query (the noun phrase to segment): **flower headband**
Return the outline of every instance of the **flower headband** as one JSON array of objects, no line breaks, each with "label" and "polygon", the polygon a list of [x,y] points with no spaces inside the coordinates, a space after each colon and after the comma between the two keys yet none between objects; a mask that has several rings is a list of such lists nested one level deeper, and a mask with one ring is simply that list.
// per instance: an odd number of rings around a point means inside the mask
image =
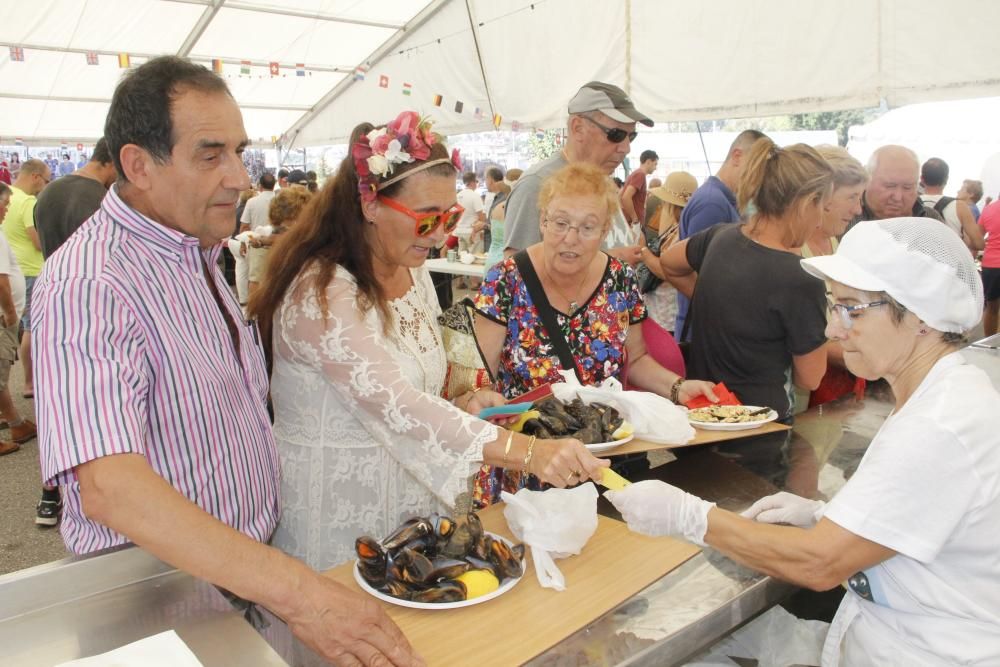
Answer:
[{"label": "flower headband", "polygon": [[441,138],[431,131],[432,122],[427,119],[421,119],[415,111],[405,111],[383,128],[373,129],[352,146],[352,156],[359,179],[359,192],[363,201],[374,201],[378,191],[410,175],[439,164],[451,163],[458,171],[462,168],[458,150],[453,150],[450,159],[441,158],[428,161],[424,164],[389,179],[397,165],[419,161],[425,161],[430,157],[431,149]]}]

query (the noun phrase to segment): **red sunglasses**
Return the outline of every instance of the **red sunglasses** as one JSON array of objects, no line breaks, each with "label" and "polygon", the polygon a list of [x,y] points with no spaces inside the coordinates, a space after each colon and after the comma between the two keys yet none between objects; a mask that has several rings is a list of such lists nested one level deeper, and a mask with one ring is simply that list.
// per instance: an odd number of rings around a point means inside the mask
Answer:
[{"label": "red sunglasses", "polygon": [[449,233],[456,228],[465,209],[457,203],[443,213],[433,213],[429,212],[419,213],[411,210],[395,200],[380,195],[377,199],[390,208],[411,217],[415,222],[415,233],[419,236],[426,236],[433,232],[439,224],[443,226],[445,233]]}]

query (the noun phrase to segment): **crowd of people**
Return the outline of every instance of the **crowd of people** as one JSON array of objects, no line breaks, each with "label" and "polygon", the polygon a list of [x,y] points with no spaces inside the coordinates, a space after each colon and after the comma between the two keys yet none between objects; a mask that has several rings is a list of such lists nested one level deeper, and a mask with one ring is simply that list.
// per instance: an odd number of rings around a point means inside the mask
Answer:
[{"label": "crowd of people", "polygon": [[[430,121],[406,110],[385,124],[362,123],[352,132],[349,155],[322,188],[303,170],[258,175],[252,189],[241,113],[222,78],[181,58],[160,56],[128,72],[114,92],[102,140],[87,166],[53,185],[50,165],[29,159],[0,201],[6,211],[0,241],[0,413],[12,431],[0,454],[35,436],[35,426],[13,410],[6,381],[18,347],[35,401],[46,507],[75,555],[132,542],[173,565],[270,611],[317,655],[339,664],[422,664],[381,607],[319,573],[351,558],[358,535],[385,535],[409,516],[451,511],[465,491],[479,508],[497,501],[500,491],[565,487],[600,478],[603,467],[640,472],[645,456],[599,460],[575,437],[539,440],[477,415],[572,371],[583,385],[611,378],[682,404],[696,398],[715,401],[719,381],[747,404],[767,406],[790,424],[796,411],[853,392],[866,380],[887,379],[897,405],[857,472],[829,505],[787,494],[762,499],[741,518],[663,482],[641,482],[608,495],[633,530],[706,544],[753,568],[818,590],[851,584],[827,640],[824,665],[904,655],[924,662],[986,664],[1000,655],[1000,598],[992,554],[1000,552],[1000,443],[986,416],[1000,408],[1000,397],[983,374],[955,353],[969,330],[1000,301],[1000,209],[992,203],[975,220],[973,181],[954,199],[943,195],[948,165],[894,145],[877,150],[866,168],[837,147],[778,146],[761,132],[745,131],[734,140],[720,170],[700,186],[684,171],[647,183],[660,158],[649,150],[620,189],[609,178],[650,120],[619,87],[590,81],[568,102],[567,140],[561,152],[523,172],[487,170],[488,203]],[[444,391],[451,363],[439,321],[441,307],[425,261],[453,235],[460,249],[486,251],[489,258],[469,308],[486,380]],[[784,434],[758,445],[765,458],[784,454]],[[218,267],[224,247],[234,260],[234,290]],[[982,283],[973,263],[987,236]]]}]

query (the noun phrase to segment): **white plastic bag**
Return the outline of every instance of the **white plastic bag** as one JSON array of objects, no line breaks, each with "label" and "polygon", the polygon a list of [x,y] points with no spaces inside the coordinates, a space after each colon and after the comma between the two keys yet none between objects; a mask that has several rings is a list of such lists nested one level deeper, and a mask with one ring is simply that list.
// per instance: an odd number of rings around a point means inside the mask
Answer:
[{"label": "white plastic bag", "polygon": [[571,489],[550,489],[540,492],[522,488],[515,495],[502,491],[501,496],[505,503],[504,513],[509,527],[518,540],[530,546],[539,585],[561,591],[565,589],[565,578],[554,563],[554,559],[579,554],[597,528],[597,503],[598,493],[594,484],[583,484]]},{"label": "white plastic bag", "polygon": [[636,437],[655,443],[680,445],[688,442],[695,437],[695,431],[688,421],[686,412],[658,394],[640,391],[626,391],[616,378],[608,378],[598,386],[582,386],[572,371],[560,371],[564,381],[552,384],[553,396],[563,402],[569,402],[578,397],[585,403],[600,402],[616,408],[634,427]]}]

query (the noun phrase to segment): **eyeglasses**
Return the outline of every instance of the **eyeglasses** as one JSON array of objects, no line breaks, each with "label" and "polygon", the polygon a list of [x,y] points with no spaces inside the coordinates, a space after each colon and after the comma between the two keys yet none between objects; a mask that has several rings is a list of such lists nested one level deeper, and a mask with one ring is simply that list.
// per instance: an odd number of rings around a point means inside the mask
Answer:
[{"label": "eyeglasses", "polygon": [[869,308],[886,305],[890,302],[884,300],[859,304],[850,306],[838,303],[829,305],[829,309],[831,313],[835,313],[840,317],[840,321],[844,329],[848,330],[852,329],[854,317],[852,313],[863,311]]},{"label": "eyeglasses", "polygon": [[580,116],[603,130],[608,141],[615,144],[623,142],[627,137],[630,142],[635,140],[638,135],[637,131],[628,132],[619,128],[610,128],[605,126],[593,119],[587,116]]},{"label": "eyeglasses", "polygon": [[426,236],[432,233],[440,223],[443,227],[444,232],[448,233],[455,229],[465,209],[457,203],[447,210],[441,213],[426,212],[422,213],[415,212],[396,201],[387,197],[381,196],[377,199],[390,208],[411,217],[415,222],[415,233],[419,236]]},{"label": "eyeglasses", "polygon": [[560,239],[566,236],[570,230],[576,230],[581,240],[592,240],[600,238],[604,232],[604,225],[588,223],[580,225],[571,225],[569,221],[564,219],[552,219],[546,218],[545,225],[550,232],[553,238]]}]

